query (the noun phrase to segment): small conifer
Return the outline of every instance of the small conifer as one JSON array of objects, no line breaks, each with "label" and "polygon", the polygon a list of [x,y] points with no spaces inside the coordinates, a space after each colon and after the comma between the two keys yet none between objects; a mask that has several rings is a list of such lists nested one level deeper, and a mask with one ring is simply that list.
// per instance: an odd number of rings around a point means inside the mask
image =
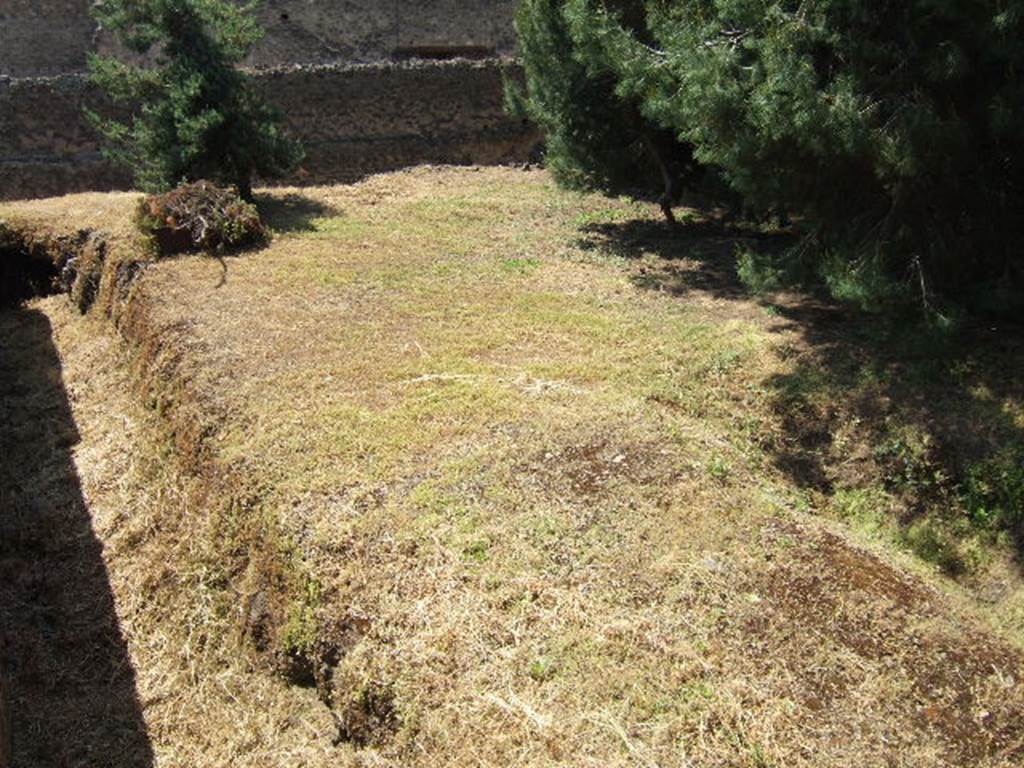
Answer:
[{"label": "small conifer", "polygon": [[293,169],[302,158],[302,148],[282,132],[280,115],[255,92],[247,75],[237,67],[263,34],[253,15],[253,6],[224,0],[99,0],[91,11],[103,27],[114,32],[122,45],[144,63],[127,63],[116,58],[93,55],[90,60],[91,79],[117,103],[129,106],[134,114],[127,123],[90,113],[91,120],[109,142],[106,152],[112,160],[131,169],[140,188],[152,192],[163,191],[184,182],[208,179],[235,186],[244,198],[252,198],[252,177],[274,178]]}]

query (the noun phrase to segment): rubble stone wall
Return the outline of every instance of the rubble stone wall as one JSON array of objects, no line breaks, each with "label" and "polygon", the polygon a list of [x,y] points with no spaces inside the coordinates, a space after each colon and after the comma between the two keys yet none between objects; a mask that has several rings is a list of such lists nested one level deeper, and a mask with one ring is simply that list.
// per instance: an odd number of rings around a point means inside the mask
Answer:
[{"label": "rubble stone wall", "polygon": [[[460,53],[482,56],[510,56],[516,47],[512,20],[518,0],[264,0],[257,13],[266,33],[246,64],[255,69],[305,64],[372,63],[420,55],[439,57]],[[89,51],[109,52],[117,49],[111,38],[88,14],[92,0],[0,0],[0,75],[14,78],[48,76],[84,71]]]},{"label": "rubble stone wall", "polygon": [[[501,72],[514,70],[515,36],[513,18],[518,0],[264,0],[258,12],[266,33],[246,63],[270,101],[281,107],[292,131],[305,145],[309,157],[292,182],[328,183],[423,162],[448,163],[497,163],[526,160],[537,141],[535,131],[503,113]],[[103,112],[111,109],[85,80],[89,52],[119,53],[114,40],[88,14],[93,0],[0,0],[0,199],[60,194],[76,191],[127,187],[131,179],[103,159],[97,137],[82,114],[85,105]]]},{"label": "rubble stone wall", "polygon": [[[422,163],[487,164],[522,162],[530,157],[539,139],[533,127],[504,112],[502,75],[519,77],[517,66],[506,60],[438,62],[421,61],[357,66],[312,66],[263,71],[256,76],[256,86],[284,112],[289,130],[304,143],[308,156],[299,171],[284,183],[310,184],[351,181],[369,174]],[[111,109],[80,74],[43,78],[0,78],[0,198],[7,199],[55,195],[77,191],[128,188],[131,180],[102,157],[98,138],[84,116],[85,106],[105,113]]]}]

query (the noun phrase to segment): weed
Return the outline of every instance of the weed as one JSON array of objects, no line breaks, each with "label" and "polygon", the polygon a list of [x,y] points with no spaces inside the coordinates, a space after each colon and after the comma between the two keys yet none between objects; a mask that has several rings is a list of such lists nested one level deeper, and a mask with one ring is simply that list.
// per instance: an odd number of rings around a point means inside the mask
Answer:
[{"label": "weed", "polygon": [[968,468],[962,490],[962,500],[972,519],[978,524],[990,529],[1001,528],[1020,530],[1024,525],[1024,446],[1009,446],[993,457]]},{"label": "weed", "polygon": [[932,460],[933,439],[930,434],[912,425],[903,425],[892,430],[888,436],[875,450],[875,457],[887,468],[886,481],[895,489],[906,492],[926,493],[941,487],[947,478],[944,470]]},{"label": "weed", "polygon": [[721,482],[727,480],[732,471],[732,466],[726,458],[719,454],[713,454],[710,458],[707,464],[707,471],[712,478]]},{"label": "weed", "polygon": [[293,591],[293,598],[288,610],[287,620],[281,632],[281,644],[285,653],[291,655],[304,655],[311,652],[320,636],[319,612],[322,605],[322,585],[315,578],[307,577],[299,590]]},{"label": "weed", "polygon": [[903,542],[921,559],[935,565],[948,574],[955,575],[966,571],[966,565],[958,550],[956,540],[947,526],[940,521],[927,518],[915,522],[901,534]]},{"label": "weed", "polygon": [[513,273],[523,275],[529,274],[535,271],[540,267],[541,263],[540,259],[531,257],[512,257],[508,258],[503,258],[500,263],[504,270]]},{"label": "weed", "polygon": [[542,656],[532,661],[529,668],[529,676],[534,680],[538,682],[545,682],[553,678],[557,672],[557,665],[550,657]]},{"label": "weed", "polygon": [[891,513],[892,501],[885,489],[877,487],[843,488],[837,490],[831,499],[831,504],[839,517],[872,534],[878,534],[892,530],[894,523]]},{"label": "weed", "polygon": [[480,538],[472,542],[463,548],[463,556],[477,563],[485,563],[490,557],[491,540],[484,538]]}]

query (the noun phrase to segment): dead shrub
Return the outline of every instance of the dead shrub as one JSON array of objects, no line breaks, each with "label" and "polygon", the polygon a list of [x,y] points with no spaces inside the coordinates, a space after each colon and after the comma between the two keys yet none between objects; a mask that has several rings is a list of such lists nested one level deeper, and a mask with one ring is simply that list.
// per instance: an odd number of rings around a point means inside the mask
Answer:
[{"label": "dead shrub", "polygon": [[267,231],[255,206],[245,202],[234,192],[205,181],[201,181],[179,187],[167,193],[147,196],[140,202],[136,212],[136,225],[149,240],[158,255],[165,256],[187,252],[218,252],[263,242],[267,237]]}]

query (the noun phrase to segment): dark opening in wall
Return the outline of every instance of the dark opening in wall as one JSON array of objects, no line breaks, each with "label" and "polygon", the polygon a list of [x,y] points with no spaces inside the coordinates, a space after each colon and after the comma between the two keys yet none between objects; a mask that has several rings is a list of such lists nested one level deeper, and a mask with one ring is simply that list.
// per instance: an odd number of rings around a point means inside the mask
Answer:
[{"label": "dark opening in wall", "polygon": [[107,243],[104,235],[83,230],[72,235],[54,236],[25,229],[17,229],[0,221],[0,307],[13,306],[31,298],[67,292],[76,306],[84,313],[92,304],[96,297],[107,252]]},{"label": "dark opening in wall", "polygon": [[282,12],[279,17],[281,21],[288,21],[290,17],[288,13],[286,12]]},{"label": "dark opening in wall", "polygon": [[492,46],[470,45],[453,46],[449,45],[417,45],[415,46],[402,46],[394,49],[393,56],[397,59],[427,59],[431,60],[466,59],[484,59],[496,55],[496,48]]},{"label": "dark opening in wall", "polygon": [[59,274],[58,266],[45,250],[31,245],[20,234],[0,223],[0,307],[14,305],[35,296],[47,295],[56,292],[56,284]]}]

